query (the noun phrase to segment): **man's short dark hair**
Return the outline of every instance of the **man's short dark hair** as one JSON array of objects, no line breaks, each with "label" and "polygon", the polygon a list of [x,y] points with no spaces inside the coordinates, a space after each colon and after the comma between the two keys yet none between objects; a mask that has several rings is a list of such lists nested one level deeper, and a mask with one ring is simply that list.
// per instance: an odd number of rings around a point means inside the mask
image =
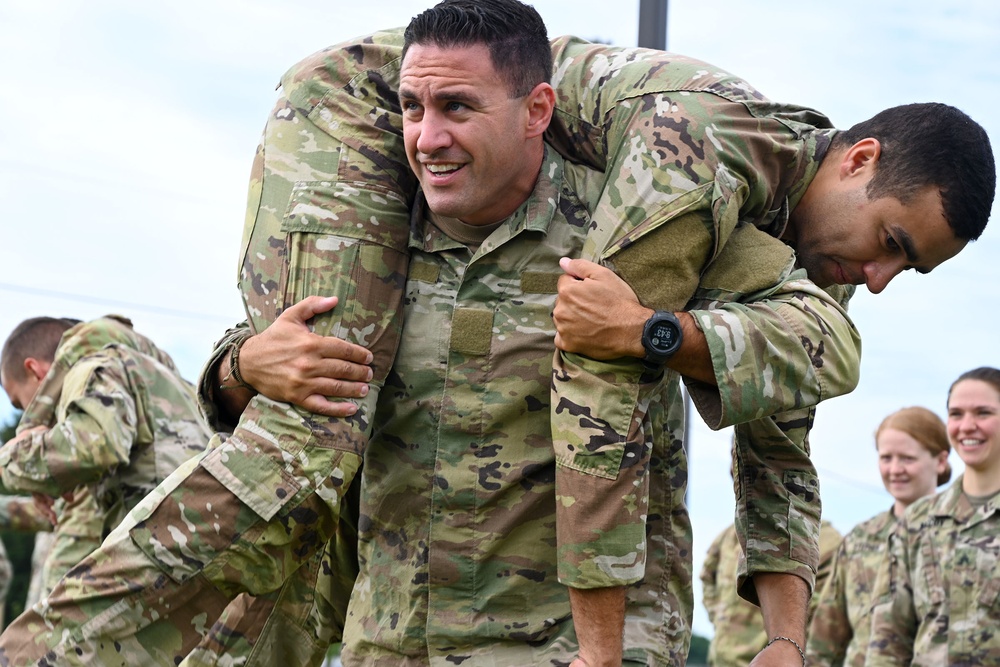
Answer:
[{"label": "man's short dark hair", "polygon": [[26,374],[23,362],[30,357],[48,362],[53,361],[61,338],[65,331],[78,324],[80,320],[42,316],[27,319],[16,326],[6,340],[0,353],[0,368],[6,380],[18,382],[24,381]]},{"label": "man's short dark hair", "polygon": [[917,103],[890,108],[838,134],[834,142],[835,148],[847,148],[866,138],[876,138],[882,146],[875,174],[866,189],[870,199],[891,196],[906,204],[929,185],[941,190],[945,218],[958,239],[969,241],[977,239],[986,227],[995,194],[996,174],[994,158],[989,139],[984,129],[958,108],[939,103]]},{"label": "man's short dark hair", "polygon": [[514,0],[445,0],[413,18],[404,33],[403,57],[412,44],[435,45],[443,48],[469,46],[481,44],[487,46],[493,66],[507,84],[512,98],[518,98],[528,94],[539,83],[550,81],[552,66],[551,48],[543,20],[533,7]]}]

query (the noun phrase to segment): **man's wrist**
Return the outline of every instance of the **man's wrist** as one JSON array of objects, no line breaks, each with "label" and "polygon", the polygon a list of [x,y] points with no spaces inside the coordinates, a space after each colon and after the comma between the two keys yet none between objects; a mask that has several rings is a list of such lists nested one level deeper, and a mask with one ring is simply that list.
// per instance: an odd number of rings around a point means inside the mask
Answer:
[{"label": "man's wrist", "polygon": [[806,655],[801,643],[789,637],[782,635],[776,635],[771,637],[765,647],[768,648],[777,643],[786,643],[794,648],[797,652],[801,660],[802,666],[805,667],[806,663]]},{"label": "man's wrist", "polygon": [[241,388],[255,394],[257,390],[244,379],[240,366],[240,354],[245,343],[253,337],[248,335],[230,344],[227,354],[222,357],[219,368],[220,381],[219,388],[225,390],[231,390]]},{"label": "man's wrist", "polygon": [[636,318],[630,319],[627,325],[627,341],[626,349],[629,356],[644,359],[646,355],[646,350],[643,344],[643,334],[647,321],[657,312],[651,309],[640,306],[636,311]]}]

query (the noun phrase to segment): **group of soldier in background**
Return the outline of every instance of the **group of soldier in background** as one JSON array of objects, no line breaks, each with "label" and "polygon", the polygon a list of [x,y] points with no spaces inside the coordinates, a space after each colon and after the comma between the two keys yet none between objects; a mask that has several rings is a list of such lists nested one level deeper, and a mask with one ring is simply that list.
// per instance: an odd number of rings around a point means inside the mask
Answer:
[{"label": "group of soldier in background", "polygon": [[[880,476],[894,503],[889,509],[855,526],[842,538],[826,521],[820,541],[821,561],[811,605],[806,657],[809,665],[826,667],[904,664],[990,664],[995,650],[990,628],[997,613],[996,578],[1000,571],[1000,526],[996,526],[1000,495],[1000,370],[986,366],[963,374],[948,391],[948,424],[925,407],[906,407],[887,416],[874,432]],[[749,664],[767,640],[758,609],[735,595],[734,579],[742,549],[729,527],[715,539],[703,566],[704,604],[715,629],[707,660],[712,667],[735,667]],[[952,478],[949,456],[953,447],[966,465],[966,471],[950,488],[934,496],[935,490]],[[973,655],[973,662],[956,661],[956,654]]]},{"label": "group of soldier in background", "polygon": [[0,452],[0,483],[5,493],[31,494],[31,498],[9,495],[3,503],[4,528],[37,531],[32,578],[26,606],[45,598],[65,573],[94,551],[131,508],[183,462],[206,447],[210,433],[198,410],[193,384],[182,378],[169,355],[133,329],[130,321],[117,315],[88,322],[56,317],[35,317],[24,321],[10,333],[0,354],[0,380],[14,407],[23,411],[14,437]]}]

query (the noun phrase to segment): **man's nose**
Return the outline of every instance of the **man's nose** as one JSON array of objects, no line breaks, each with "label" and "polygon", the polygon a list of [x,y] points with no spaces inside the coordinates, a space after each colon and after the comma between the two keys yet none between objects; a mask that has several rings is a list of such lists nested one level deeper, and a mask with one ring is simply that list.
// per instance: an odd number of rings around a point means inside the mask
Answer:
[{"label": "man's nose", "polygon": [[430,155],[450,145],[450,134],[447,130],[446,124],[439,114],[431,112],[425,112],[420,124],[416,147],[419,152],[426,155]]},{"label": "man's nose", "polygon": [[904,261],[872,261],[864,264],[862,268],[867,288],[873,294],[878,294],[882,292],[893,278],[899,274],[905,267]]}]

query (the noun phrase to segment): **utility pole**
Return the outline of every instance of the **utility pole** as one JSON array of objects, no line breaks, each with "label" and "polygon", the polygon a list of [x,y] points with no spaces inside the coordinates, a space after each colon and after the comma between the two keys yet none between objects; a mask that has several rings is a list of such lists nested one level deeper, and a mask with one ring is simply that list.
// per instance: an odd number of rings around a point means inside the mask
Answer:
[{"label": "utility pole", "polygon": [[639,0],[639,12],[638,45],[640,47],[662,50],[666,50],[667,30],[668,0]]}]

